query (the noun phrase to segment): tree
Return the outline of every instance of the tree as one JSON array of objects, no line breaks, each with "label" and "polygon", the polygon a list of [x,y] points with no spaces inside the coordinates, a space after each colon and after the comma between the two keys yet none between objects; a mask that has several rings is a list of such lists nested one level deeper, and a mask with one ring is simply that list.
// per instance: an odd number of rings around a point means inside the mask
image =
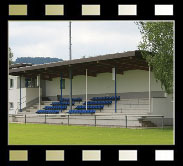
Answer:
[{"label": "tree", "polygon": [[143,56],[151,67],[155,77],[155,79],[160,81],[162,86],[168,94],[173,93],[173,48],[174,50],[173,43],[173,33],[174,29],[173,26],[173,22],[136,22],[140,30],[142,36],[142,40],[139,44],[138,49],[141,50]]},{"label": "tree", "polygon": [[10,47],[9,49],[8,47],[8,51],[9,61],[9,65],[11,65],[13,63],[12,58],[13,58],[13,54]]}]

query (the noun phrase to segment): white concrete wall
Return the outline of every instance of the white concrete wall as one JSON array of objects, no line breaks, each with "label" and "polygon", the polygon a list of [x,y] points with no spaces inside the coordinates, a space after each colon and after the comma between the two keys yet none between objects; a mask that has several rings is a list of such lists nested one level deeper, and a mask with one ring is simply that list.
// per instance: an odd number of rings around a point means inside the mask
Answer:
[{"label": "white concrete wall", "polygon": [[[9,101],[8,105],[9,109],[9,114],[13,114],[16,113],[17,104],[18,100],[17,102],[18,95],[17,97],[18,93],[17,88],[17,83],[18,77],[17,76],[13,76],[9,75],[8,84],[8,101]],[[12,88],[10,88],[10,79],[14,79],[14,87]],[[12,109],[10,109],[10,105],[9,104],[11,101],[14,105],[14,108]]]},{"label": "white concrete wall", "polygon": [[[20,108],[19,104],[20,100],[20,89],[9,89],[9,103],[12,102],[13,102],[14,106],[14,108],[12,109],[9,108],[9,114],[12,114],[17,113],[18,109]],[[27,89],[23,88],[21,90],[21,99],[22,97],[21,101],[22,105],[21,106],[22,110],[25,106],[26,108],[26,90]]]},{"label": "white concrete wall", "polygon": [[165,118],[173,118],[173,110],[174,112],[173,105],[173,100],[172,95],[169,95],[165,98],[152,98],[152,105],[151,107],[153,116],[154,115],[164,115]]},{"label": "white concrete wall", "polygon": [[[26,102],[29,102],[33,100],[34,99],[38,98],[39,96],[39,88],[26,88]],[[41,97],[42,95],[42,90],[40,87]]]},{"label": "white concrete wall", "polygon": [[[144,92],[149,90],[149,73],[148,71],[138,70],[132,70],[128,71],[125,71],[123,75],[117,74],[117,92],[119,93],[132,92]],[[110,93],[114,93],[114,82],[112,79],[112,73],[101,73],[103,74],[98,74],[97,77],[92,77],[88,76],[88,94],[99,94]],[[72,83],[73,87],[72,91],[73,95],[76,95],[85,94],[85,86],[86,88],[85,81],[85,76],[81,75],[79,76],[75,76],[73,79]],[[53,96],[60,95],[60,78],[56,78],[51,81],[46,81],[46,96]],[[156,82],[152,72],[151,75],[151,90],[154,91],[163,91],[161,87],[161,86],[160,82]],[[69,87],[70,89],[69,79],[66,79],[65,84],[65,89],[63,89],[63,95],[69,95]]]},{"label": "white concrete wall", "polygon": [[[20,85],[19,87],[20,82],[20,78],[16,76],[13,76],[9,75],[9,79],[14,79],[14,87],[12,88],[10,88],[10,82],[9,85],[8,95],[9,101],[7,102],[13,102],[14,106],[14,108],[12,109],[9,108],[9,114],[16,114],[20,107],[19,105],[20,99]],[[25,79],[26,78],[22,77],[21,82],[21,99],[22,97],[21,101],[22,105],[21,106],[22,109],[26,107],[26,103],[27,103],[37,98],[38,98],[39,94],[39,88],[25,88]],[[41,90],[41,96],[42,94],[42,88]]]}]

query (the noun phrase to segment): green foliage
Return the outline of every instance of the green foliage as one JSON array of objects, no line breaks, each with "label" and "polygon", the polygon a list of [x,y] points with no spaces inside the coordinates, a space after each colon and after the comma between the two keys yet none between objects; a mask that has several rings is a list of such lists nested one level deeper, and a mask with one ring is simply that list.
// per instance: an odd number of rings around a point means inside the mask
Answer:
[{"label": "green foliage", "polygon": [[168,94],[173,93],[173,48],[174,50],[173,43],[173,30],[174,32],[173,26],[173,22],[136,22],[139,28],[142,35],[142,43],[141,41],[138,47],[142,52],[143,56],[151,67],[153,72],[156,79],[160,81],[162,86]]},{"label": "green foliage", "polygon": [[9,61],[9,65],[13,64],[12,57],[13,59],[13,54],[10,47],[9,49],[8,47],[8,51]]}]

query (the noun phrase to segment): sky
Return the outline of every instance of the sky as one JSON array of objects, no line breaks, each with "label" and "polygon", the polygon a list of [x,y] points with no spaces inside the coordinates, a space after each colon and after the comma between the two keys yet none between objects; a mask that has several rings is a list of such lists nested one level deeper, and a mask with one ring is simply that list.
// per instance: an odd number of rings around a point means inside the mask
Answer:
[{"label": "sky", "polygon": [[[84,57],[82,56],[89,57],[123,52],[126,51],[132,51],[138,49],[138,45],[141,39],[141,35],[137,25],[132,21],[72,21],[72,59],[78,59]],[[9,21],[9,45],[14,55],[13,60],[16,60],[17,57],[53,57],[60,58],[64,60],[69,60],[69,21]]]}]

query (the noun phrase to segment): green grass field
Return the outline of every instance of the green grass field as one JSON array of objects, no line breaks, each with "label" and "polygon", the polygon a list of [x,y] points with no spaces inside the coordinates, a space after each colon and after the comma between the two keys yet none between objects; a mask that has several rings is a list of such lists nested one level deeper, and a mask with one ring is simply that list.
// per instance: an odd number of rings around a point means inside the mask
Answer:
[{"label": "green grass field", "polygon": [[76,126],[52,125],[45,124],[9,124],[9,145],[166,145],[173,145],[173,129],[137,129],[115,128],[98,127]]}]

